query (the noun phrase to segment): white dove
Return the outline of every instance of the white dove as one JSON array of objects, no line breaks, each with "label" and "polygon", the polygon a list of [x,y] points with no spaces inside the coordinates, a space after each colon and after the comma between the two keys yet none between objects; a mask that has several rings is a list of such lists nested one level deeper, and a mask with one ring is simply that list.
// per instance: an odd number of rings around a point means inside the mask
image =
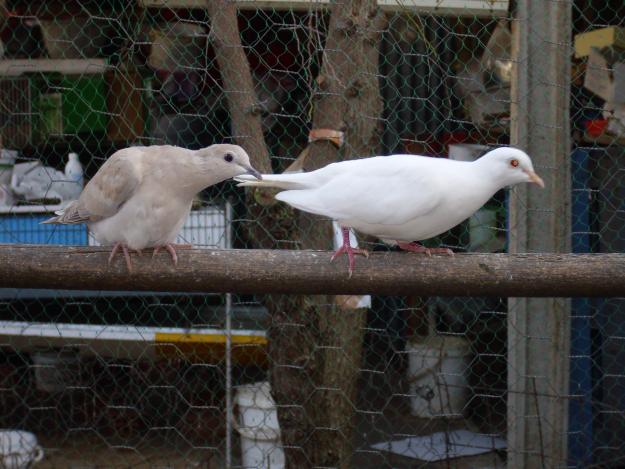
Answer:
[{"label": "white dove", "polygon": [[132,271],[129,249],[139,252],[146,248],[154,248],[154,256],[161,247],[169,251],[175,266],[177,259],[174,242],[188,216],[194,196],[205,188],[238,175],[249,174],[260,180],[260,173],[251,166],[247,153],[239,145],[217,144],[198,150],[191,150],[173,146],[140,146],[123,149],[116,152],[104,163],[85,187],[79,198],[44,223],[73,224],[86,223],[101,245],[113,245],[109,263],[120,248],[123,252],[128,269]]},{"label": "white dove", "polygon": [[240,186],[269,187],[286,189],[276,195],[277,199],[301,210],[336,220],[342,229],[343,244],[333,255],[332,260],[345,253],[348,257],[350,277],[354,267],[354,254],[368,255],[366,250],[352,248],[349,239],[350,228],[378,238],[390,244],[397,244],[401,249],[430,255],[434,252],[454,253],[448,249],[426,248],[415,241],[427,239],[445,232],[469,217],[503,187],[523,182],[533,182],[544,188],[543,180],[535,173],[530,157],[518,148],[502,147],[491,151],[475,161],[468,162],[406,154],[373,157],[334,163],[312,172],[274,175],[262,175],[262,181],[254,181],[248,176],[235,177]]}]

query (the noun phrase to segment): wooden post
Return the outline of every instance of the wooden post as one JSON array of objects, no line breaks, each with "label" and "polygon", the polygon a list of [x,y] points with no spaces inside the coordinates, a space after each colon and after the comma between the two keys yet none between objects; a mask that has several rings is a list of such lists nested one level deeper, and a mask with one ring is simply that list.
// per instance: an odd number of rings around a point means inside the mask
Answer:
[{"label": "wooden post", "polygon": [[[312,143],[303,167],[309,172],[339,160],[375,155],[379,150],[382,103],[378,82],[378,60],[381,31],[386,23],[386,17],[377,7],[376,0],[348,0],[331,4],[330,21],[325,44],[318,44],[322,51],[322,66],[316,81],[313,103],[314,111],[312,130],[326,129],[344,133],[344,144],[322,140]],[[297,366],[283,369],[279,379],[290,382],[281,389],[302,389],[301,409],[314,425],[314,432],[309,435],[309,459],[306,467],[323,467],[350,468],[351,464],[357,381],[360,370],[367,309],[351,307],[344,297],[319,296],[302,298],[302,307],[292,311],[283,324],[308,324],[314,332],[306,337],[315,343],[299,343],[298,347],[309,351],[307,356],[312,359],[309,373],[302,373],[303,368]],[[333,242],[331,222],[300,212],[299,226],[301,246],[310,249],[331,249]],[[277,348],[276,357],[283,357],[282,364],[294,357],[278,350],[287,351],[292,338],[281,334],[269,337],[279,339],[270,346]]]},{"label": "wooden post", "polygon": [[453,258],[445,256],[425,256],[400,252],[372,253],[369,259],[358,259],[353,276],[348,278],[346,262],[330,262],[331,251],[261,250],[214,250],[198,249],[180,250],[178,266],[174,266],[168,256],[159,254],[156,258],[132,254],[133,272],[128,272],[122,256],[118,256],[110,266],[107,261],[110,250],[102,247],[79,247],[32,245],[0,245],[0,288],[32,288],[131,291],[271,293],[335,295],[364,294],[434,296],[557,297],[585,296],[604,297],[625,296],[625,254],[456,254]]},{"label": "wooden post", "polygon": [[[513,76],[511,142],[529,153],[537,171],[546,181],[545,191],[539,191],[520,186],[512,193],[510,208],[510,252],[570,252],[570,127],[569,104],[570,96],[571,14],[572,2],[538,2],[530,0],[519,0],[513,26],[513,54],[515,69]],[[546,468],[566,466],[568,417],[568,380],[570,337],[570,301],[562,298],[544,299],[515,299],[509,301],[508,332],[508,468],[541,467]]]},{"label": "wooden post", "polygon": [[[277,405],[289,467],[332,466],[348,467],[351,456],[353,404],[362,343],[364,312],[336,311],[334,300],[302,297],[283,297],[270,295],[265,302],[272,315],[272,322],[269,327],[272,386]],[[381,116],[382,104],[378,89],[378,42],[385,17],[377,8],[375,0],[352,0],[332,4],[331,21],[325,44],[317,44],[323,51],[321,72],[317,82],[319,89],[315,103],[313,127],[344,131],[346,143],[343,157],[366,156],[377,152],[377,119]],[[272,172],[267,149],[262,132],[250,70],[242,48],[238,30],[236,5],[225,0],[206,1],[211,23],[211,35],[229,107],[235,141],[247,149],[255,166],[263,172]],[[328,224],[304,215],[295,218],[291,209],[283,204],[274,204],[270,191],[253,190],[247,192],[248,211],[255,222],[248,230],[251,244],[257,247],[267,247],[279,240],[292,241],[289,246],[327,248],[330,240]],[[337,160],[338,154],[328,143],[322,142],[311,147],[308,169],[315,169]],[[318,390],[331,388],[340,389],[337,394]]]},{"label": "wooden post", "polygon": [[227,102],[232,125],[233,139],[239,144],[245,147],[250,156],[251,164],[263,173],[272,172],[267,148],[265,144],[260,117],[257,111],[257,99],[249,65],[242,46],[239,32],[237,8],[233,1],[221,0],[207,0],[206,5],[211,22],[210,29],[210,39],[213,46],[220,69],[224,93]]},{"label": "wooden post", "polygon": [[[310,444],[311,438],[306,437],[314,431],[314,423],[306,416],[303,403],[307,398],[306,389],[293,384],[290,375],[307,377],[311,374],[308,366],[284,367],[285,357],[310,357],[315,346],[315,331],[308,323],[298,324],[294,327],[280,328],[281,317],[289,316],[293,310],[300,314],[303,307],[300,301],[280,295],[268,295],[263,300],[271,314],[272,322],[268,328],[268,335],[273,338],[270,342],[269,352],[272,369],[269,376],[277,405],[286,457],[287,466],[293,468],[305,467],[309,462]],[[238,9],[234,2],[226,0],[208,0],[206,4],[211,23],[211,39],[221,74],[223,90],[228,106],[234,141],[246,149],[253,165],[263,173],[272,173],[272,166],[262,127],[261,117],[251,71],[242,45],[238,24]],[[296,237],[297,227],[292,221],[296,216],[293,209],[285,204],[278,204],[273,198],[274,190],[260,189],[246,190],[246,204],[249,217],[253,222],[246,224],[243,235],[247,238],[248,245],[258,248],[297,247],[291,240]],[[313,360],[303,360],[303,364],[311,364]],[[312,317],[304,316],[307,321],[312,321]],[[294,323],[285,321],[289,325]]]}]

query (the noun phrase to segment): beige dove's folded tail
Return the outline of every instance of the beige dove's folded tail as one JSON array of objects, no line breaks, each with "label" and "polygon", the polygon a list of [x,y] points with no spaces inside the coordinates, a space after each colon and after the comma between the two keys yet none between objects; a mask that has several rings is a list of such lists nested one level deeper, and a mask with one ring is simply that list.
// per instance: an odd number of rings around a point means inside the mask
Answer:
[{"label": "beige dove's folded tail", "polygon": [[90,220],[90,216],[80,209],[79,201],[75,201],[67,206],[66,208],[59,210],[54,213],[58,216],[55,216],[39,223],[41,224],[78,224],[85,223]]},{"label": "beige dove's folded tail", "polygon": [[44,221],[41,221],[40,224],[61,224],[62,214],[62,213],[58,212],[60,213],[54,212],[58,214],[56,215],[58,216],[52,217]]}]

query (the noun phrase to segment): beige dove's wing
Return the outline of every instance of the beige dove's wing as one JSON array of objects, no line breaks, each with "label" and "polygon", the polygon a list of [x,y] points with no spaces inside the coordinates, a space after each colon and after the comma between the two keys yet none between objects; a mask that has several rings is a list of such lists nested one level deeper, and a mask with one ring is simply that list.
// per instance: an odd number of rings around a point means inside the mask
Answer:
[{"label": "beige dove's wing", "polygon": [[47,223],[74,224],[92,222],[113,216],[127,200],[131,197],[138,187],[141,181],[141,176],[138,170],[139,158],[132,154],[133,148],[129,148],[117,152],[108,159],[89,182],[77,200],[66,207],[59,215],[43,222]]}]

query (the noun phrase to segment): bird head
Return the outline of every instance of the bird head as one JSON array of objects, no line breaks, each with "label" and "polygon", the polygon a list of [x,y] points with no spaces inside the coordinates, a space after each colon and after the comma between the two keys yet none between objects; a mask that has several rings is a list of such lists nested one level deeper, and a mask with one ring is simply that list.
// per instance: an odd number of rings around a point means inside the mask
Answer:
[{"label": "bird head", "polygon": [[544,189],[544,181],[535,173],[530,157],[524,152],[518,149],[510,147],[502,147],[493,150],[487,153],[478,160],[480,165],[488,165],[489,168],[503,187],[525,182],[536,184]]},{"label": "bird head", "polygon": [[208,147],[201,149],[196,152],[196,157],[199,161],[200,166],[211,172],[217,172],[222,175],[227,179],[245,174],[249,174],[253,176],[257,179],[262,179],[260,172],[253,168],[250,162],[249,157],[245,150],[241,147],[237,145],[227,144],[215,144]]}]

